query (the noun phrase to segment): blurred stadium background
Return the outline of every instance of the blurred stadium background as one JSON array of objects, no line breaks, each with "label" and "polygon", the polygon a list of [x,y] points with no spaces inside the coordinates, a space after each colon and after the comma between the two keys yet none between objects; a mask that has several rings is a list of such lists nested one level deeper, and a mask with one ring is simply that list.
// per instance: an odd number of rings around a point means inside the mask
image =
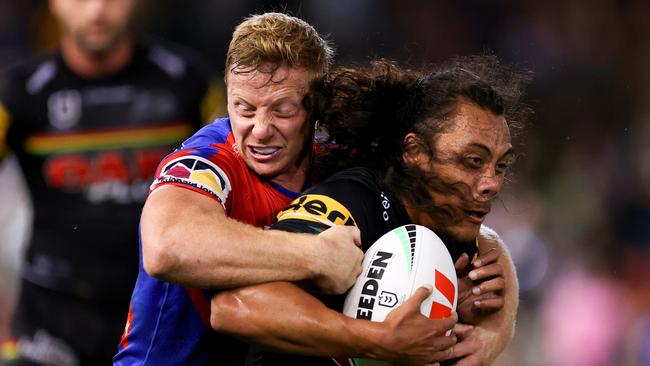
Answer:
[{"label": "blurred stadium background", "polygon": [[[515,339],[498,361],[497,365],[650,365],[650,71],[650,0],[589,0],[543,1],[449,0],[441,1],[367,0],[326,1],[178,0],[148,0],[136,26],[141,30],[194,48],[207,57],[218,73],[222,71],[227,44],[234,26],[247,14],[272,10],[289,12],[307,20],[336,44],[338,63],[363,62],[372,57],[396,58],[416,66],[441,61],[451,57],[491,50],[503,60],[533,70],[536,75],[527,100],[537,112],[518,145],[520,155],[514,174],[487,222],[498,230],[512,251],[519,273],[521,302]],[[15,280],[29,216],[29,206],[13,161],[0,166],[0,337],[4,336],[16,289]],[[0,69],[26,58],[46,52],[56,45],[56,28],[44,0],[1,0],[0,5]]]}]

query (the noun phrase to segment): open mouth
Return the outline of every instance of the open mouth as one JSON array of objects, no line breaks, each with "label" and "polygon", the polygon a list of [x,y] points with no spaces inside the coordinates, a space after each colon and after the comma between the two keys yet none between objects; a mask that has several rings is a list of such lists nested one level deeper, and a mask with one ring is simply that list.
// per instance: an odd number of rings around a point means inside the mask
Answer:
[{"label": "open mouth", "polygon": [[479,223],[482,223],[485,219],[485,218],[489,211],[483,211],[469,210],[465,210],[465,211],[468,215],[471,221]]},{"label": "open mouth", "polygon": [[250,149],[254,154],[259,155],[265,156],[269,156],[273,154],[279,150],[279,148],[275,147],[255,147],[251,146]]}]

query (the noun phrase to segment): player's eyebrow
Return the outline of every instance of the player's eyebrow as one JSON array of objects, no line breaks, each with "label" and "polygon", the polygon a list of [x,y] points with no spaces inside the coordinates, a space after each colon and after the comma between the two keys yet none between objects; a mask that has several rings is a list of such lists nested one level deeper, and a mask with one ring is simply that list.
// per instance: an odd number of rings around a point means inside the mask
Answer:
[{"label": "player's eyebrow", "polygon": [[254,107],[254,105],[247,100],[244,96],[238,95],[234,95],[234,99],[239,102],[243,103],[250,107]]},{"label": "player's eyebrow", "polygon": [[292,95],[288,95],[281,97],[278,99],[274,100],[272,104],[270,106],[275,107],[279,105],[287,103],[295,105],[299,105],[300,101],[294,99]]},{"label": "player's eyebrow", "polygon": [[[491,150],[485,145],[480,143],[472,143],[467,146],[470,148],[476,148],[481,150],[489,156],[493,155]],[[500,158],[499,156],[499,160],[502,159],[506,157],[513,156],[515,155],[515,151],[513,147],[510,147]]]}]

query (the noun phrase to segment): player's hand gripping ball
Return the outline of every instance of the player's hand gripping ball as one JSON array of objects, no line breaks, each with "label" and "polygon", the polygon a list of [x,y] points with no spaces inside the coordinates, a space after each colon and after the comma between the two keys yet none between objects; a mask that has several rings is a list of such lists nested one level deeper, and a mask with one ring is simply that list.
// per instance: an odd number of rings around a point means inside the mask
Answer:
[{"label": "player's hand gripping ball", "polygon": [[[456,273],[453,260],[444,244],[437,235],[427,228],[419,225],[406,225],[392,230],[381,237],[366,251],[363,263],[363,271],[347,295],[344,305],[344,314],[351,317],[380,322],[386,318],[387,314],[405,301],[421,286],[430,285],[433,289],[432,294],[420,305],[422,314],[431,318],[443,318],[449,316],[456,310],[458,293]],[[353,360],[356,365],[384,365],[386,364],[372,360]]]}]

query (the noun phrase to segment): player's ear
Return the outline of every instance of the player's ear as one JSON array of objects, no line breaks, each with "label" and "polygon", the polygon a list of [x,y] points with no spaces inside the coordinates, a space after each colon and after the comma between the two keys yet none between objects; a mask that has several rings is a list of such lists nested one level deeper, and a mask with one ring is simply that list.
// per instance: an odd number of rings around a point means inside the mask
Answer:
[{"label": "player's ear", "polygon": [[428,160],[425,150],[423,148],[422,143],[420,139],[415,133],[412,132],[407,134],[404,138],[402,143],[403,147],[403,152],[402,156],[404,164],[408,166],[420,165],[427,162]]}]

